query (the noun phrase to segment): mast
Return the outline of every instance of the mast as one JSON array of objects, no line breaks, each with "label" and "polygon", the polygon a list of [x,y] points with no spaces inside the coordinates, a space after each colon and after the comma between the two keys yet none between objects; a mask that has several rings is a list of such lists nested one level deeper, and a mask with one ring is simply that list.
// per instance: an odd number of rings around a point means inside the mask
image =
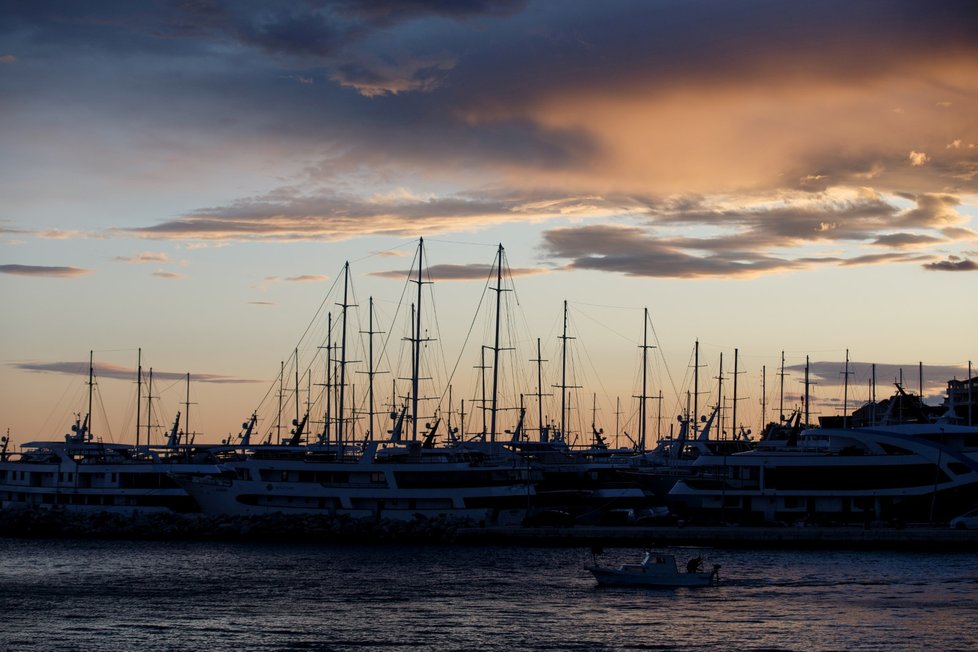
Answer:
[{"label": "mast", "polygon": [[723,439],[724,432],[723,425],[724,421],[723,416],[724,412],[723,407],[723,353],[720,351],[719,363],[718,388],[718,419],[719,435],[716,439]]},{"label": "mast", "polygon": [[615,448],[619,447],[620,425],[621,407],[620,396],[616,396],[615,424]]},{"label": "mast", "polygon": [[495,319],[495,337],[493,349],[494,356],[493,363],[493,379],[491,409],[490,442],[495,444],[497,411],[499,364],[501,313],[501,299],[504,289],[502,285],[502,274],[504,250],[501,242],[498,247],[497,262],[496,310]]},{"label": "mast", "polygon": [[542,442],[546,441],[545,431],[543,419],[543,413],[542,400],[543,396],[549,396],[552,394],[542,394],[542,363],[547,360],[542,359],[541,348],[541,340],[537,337],[537,358],[531,362],[537,362],[538,389],[536,396],[538,400],[538,418],[539,440]]},{"label": "mast", "polygon": [[281,419],[283,407],[284,391],[284,361],[280,361],[280,383],[278,399],[278,412],[276,428],[276,443],[281,444]]},{"label": "mast", "polygon": [[[694,438],[698,431],[698,425],[699,411],[698,407],[699,385],[699,342],[697,338],[694,343],[694,383],[693,396],[692,431]],[[687,407],[687,414],[690,412]]]},{"label": "mast", "polygon": [[657,397],[656,434],[657,441],[660,441],[662,438],[661,426],[662,416],[662,412],[663,394],[661,386]]},{"label": "mast", "polygon": [[762,416],[761,422],[762,426],[762,430],[767,425],[766,412],[767,405],[766,398],[766,365],[762,365],[762,394],[761,398]]},{"label": "mast", "polygon": [[975,384],[972,377],[972,363],[969,359],[968,364],[968,423],[969,427],[973,425],[972,413],[972,406],[974,402],[974,388]]},{"label": "mast", "polygon": [[421,328],[422,290],[423,283],[422,278],[423,254],[423,238],[419,238],[417,280],[417,300],[415,318],[414,359],[412,378],[412,441],[417,441],[418,417],[418,402],[421,348]]},{"label": "mast", "polygon": [[843,427],[844,429],[848,427],[848,380],[851,373],[849,370],[849,349],[846,349],[845,367],[844,374],[844,395],[843,418]]},{"label": "mast", "polygon": [[640,399],[640,406],[639,445],[641,451],[645,451],[647,442],[647,373],[648,367],[647,356],[649,347],[647,343],[648,319],[648,309],[645,307],[643,315],[643,334],[642,357],[642,395]]},{"label": "mast", "polygon": [[298,349],[296,348],[294,352],[295,360],[295,368],[294,372],[295,380],[295,422],[298,423],[300,415],[300,397],[299,374],[299,358]]},{"label": "mast", "polygon": [[918,370],[919,392],[919,401],[921,409],[923,409],[923,368],[922,361],[918,361]]},{"label": "mast", "polygon": [[731,426],[732,432],[732,437],[736,440],[738,431],[737,415],[738,389],[738,364],[739,352],[738,348],[735,348],[734,353],[733,389],[732,414],[732,422]]},{"label": "mast", "polygon": [[409,340],[413,343],[412,360],[412,385],[410,397],[412,408],[412,440],[417,441],[419,388],[421,353],[421,343],[430,341],[430,338],[423,338],[421,315],[422,311],[422,289],[424,284],[429,284],[433,281],[423,281],[422,277],[424,254],[424,245],[423,238],[419,238],[419,243],[417,257],[417,279],[409,278],[409,282],[417,283],[417,303],[412,305],[411,326],[412,334]]},{"label": "mast", "polygon": [[368,363],[368,392],[369,414],[369,427],[367,439],[373,441],[374,431],[375,402],[374,393],[374,377],[379,373],[375,370],[374,353],[374,345],[373,336],[383,331],[374,331],[374,327],[373,323],[374,315],[373,299],[371,295],[368,302],[369,307],[368,312],[368,331],[359,331],[364,334],[368,334],[368,354],[369,358]]},{"label": "mast", "polygon": [[93,351],[90,350],[89,380],[88,385],[89,385],[88,398],[88,425],[87,434],[89,439],[92,439],[92,424],[93,420],[92,409],[93,400],[94,382]]},{"label": "mast", "polygon": [[784,422],[785,418],[784,411],[784,384],[785,370],[784,372],[785,364],[785,353],[782,349],[781,356],[781,364],[779,376],[780,378],[779,403],[779,422]]},{"label": "mast", "polygon": [[347,323],[348,295],[349,269],[349,262],[347,261],[344,266],[344,284],[342,310],[341,339],[341,346],[339,368],[340,366],[337,436],[338,443],[342,444],[345,438],[345,423],[344,419],[345,413],[345,394],[346,378],[345,380],[347,362],[346,357]]},{"label": "mast", "polygon": [[453,388],[452,384],[449,384],[448,391],[448,402],[447,421],[448,443],[451,444],[454,438],[452,430],[453,398],[452,394],[453,392]]},{"label": "mast", "polygon": [[324,432],[324,441],[328,445],[332,442],[331,436],[332,414],[331,414],[333,394],[333,370],[332,351],[333,347],[331,338],[332,332],[332,312],[328,313],[327,337],[326,378],[324,395],[325,401]]},{"label": "mast", "polygon": [[146,425],[147,429],[146,442],[146,446],[150,445],[152,416],[152,392],[153,368],[150,367],[148,380],[147,401]]},{"label": "mast", "polygon": [[186,375],[186,389],[184,421],[185,435],[184,443],[189,443],[190,431],[190,421],[189,417],[190,413],[190,375],[189,371]]},{"label": "mast", "polygon": [[137,448],[139,447],[140,435],[141,390],[141,378],[142,374],[141,357],[141,348],[139,348],[137,354],[137,392],[136,415],[136,426],[135,430],[136,434],[136,440],[135,444]]},{"label": "mast", "polygon": [[567,309],[568,305],[566,300],[563,301],[563,330],[561,338],[562,342],[562,365],[561,388],[561,414],[560,418],[561,430],[561,435],[566,442],[566,387],[567,345],[567,327],[568,323],[567,316]]},{"label": "mast", "polygon": [[563,331],[561,336],[558,338],[562,340],[562,362],[561,383],[560,387],[561,391],[561,403],[560,430],[561,436],[566,443],[567,440],[566,428],[567,396],[567,381],[566,377],[567,373],[567,339],[574,339],[567,336],[568,320],[568,302],[564,299],[563,306]]},{"label": "mast", "polygon": [[805,428],[809,427],[810,423],[810,399],[809,388],[810,384],[809,379],[809,356],[806,354],[806,360],[804,384],[805,390],[804,398],[805,410]]},{"label": "mast", "polygon": [[596,441],[598,433],[596,426],[596,391],[592,397],[592,441],[592,447],[599,443]]},{"label": "mast", "polygon": [[487,347],[483,346],[480,349],[480,363],[479,367],[480,373],[481,397],[481,407],[482,423],[481,438],[484,443],[487,433],[486,403],[487,403],[486,385],[485,372],[487,368],[485,362],[485,351]]},{"label": "mast", "polygon": [[871,382],[871,398],[872,404],[871,421],[871,425],[876,425],[877,404],[876,403],[876,364],[872,363]]},{"label": "mast", "polygon": [[373,338],[374,333],[373,328],[373,301],[372,296],[369,299],[368,317],[369,357],[369,377],[369,429],[368,434],[371,441],[373,440],[374,430],[375,400],[374,399],[374,379],[375,371],[374,367]]}]

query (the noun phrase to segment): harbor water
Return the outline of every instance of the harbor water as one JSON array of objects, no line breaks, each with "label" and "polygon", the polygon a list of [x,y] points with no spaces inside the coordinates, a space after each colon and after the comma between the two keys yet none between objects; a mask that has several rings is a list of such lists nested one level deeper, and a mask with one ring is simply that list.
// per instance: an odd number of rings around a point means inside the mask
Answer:
[{"label": "harbor water", "polygon": [[[457,546],[346,546],[227,543],[0,539],[1,650],[282,650],[426,649],[447,650],[978,650],[974,613],[978,600],[978,578],[973,555],[959,553],[722,550],[672,549],[680,562],[701,554],[708,565],[721,564],[721,586],[692,589],[599,588],[584,567],[592,555],[585,549]],[[609,549],[598,559],[607,565],[641,560],[640,549]]]}]

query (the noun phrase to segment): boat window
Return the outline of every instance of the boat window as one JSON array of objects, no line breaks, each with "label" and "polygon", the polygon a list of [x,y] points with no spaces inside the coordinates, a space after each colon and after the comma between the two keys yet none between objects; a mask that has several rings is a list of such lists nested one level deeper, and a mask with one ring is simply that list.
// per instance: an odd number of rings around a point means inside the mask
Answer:
[{"label": "boat window", "polygon": [[881,448],[889,455],[909,455],[913,453],[906,449],[892,444],[886,443],[880,443]]},{"label": "boat window", "polygon": [[967,465],[961,462],[955,461],[948,463],[948,467],[953,473],[957,475],[961,475],[969,473],[972,470]]}]

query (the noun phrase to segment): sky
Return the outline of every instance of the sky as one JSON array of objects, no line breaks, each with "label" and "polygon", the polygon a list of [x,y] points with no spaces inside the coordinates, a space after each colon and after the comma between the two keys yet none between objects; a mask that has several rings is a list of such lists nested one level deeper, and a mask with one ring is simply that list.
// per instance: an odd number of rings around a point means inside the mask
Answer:
[{"label": "sky", "polygon": [[[14,443],[61,437],[87,408],[90,351],[97,380],[91,429],[103,441],[134,442],[138,393],[141,436],[157,442],[180,410],[199,442],[223,440],[255,411],[261,436],[279,439],[306,405],[321,431],[327,385],[336,404],[343,303],[346,307],[345,410],[355,437],[368,431],[370,344],[374,344],[375,433],[390,427],[389,410],[411,393],[409,339],[424,339],[419,421],[448,416],[468,434],[481,431],[483,385],[497,383],[498,435],[514,427],[521,394],[529,428],[564,415],[570,438],[587,442],[592,421],[621,446],[635,439],[644,377],[649,437],[669,433],[688,403],[701,415],[722,400],[728,424],[754,428],[799,404],[808,359],[812,414],[833,414],[869,398],[873,366],[881,399],[899,382],[937,404],[947,379],[965,377],[978,358],[978,10],[972,2],[810,2],[386,0],[6,2],[0,3],[0,423]],[[418,286],[408,281],[423,237],[422,337],[411,331]],[[502,245],[505,276],[499,293],[493,269]],[[699,395],[693,399],[694,346],[699,342]]]}]

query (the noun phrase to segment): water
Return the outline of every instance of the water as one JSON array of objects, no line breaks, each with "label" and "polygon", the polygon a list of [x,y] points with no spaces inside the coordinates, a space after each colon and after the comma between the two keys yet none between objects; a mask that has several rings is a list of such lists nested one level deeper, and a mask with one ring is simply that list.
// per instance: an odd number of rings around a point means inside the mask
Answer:
[{"label": "water", "polygon": [[[978,579],[972,555],[956,554],[675,550],[680,562],[703,552],[706,564],[721,563],[722,586],[692,589],[600,589],[583,567],[590,554],[580,549],[384,546],[377,547],[0,539],[0,650],[250,650],[346,650],[368,648],[452,650],[868,650],[978,650],[974,614],[978,599]],[[604,562],[640,561],[639,550],[608,550]]]}]

